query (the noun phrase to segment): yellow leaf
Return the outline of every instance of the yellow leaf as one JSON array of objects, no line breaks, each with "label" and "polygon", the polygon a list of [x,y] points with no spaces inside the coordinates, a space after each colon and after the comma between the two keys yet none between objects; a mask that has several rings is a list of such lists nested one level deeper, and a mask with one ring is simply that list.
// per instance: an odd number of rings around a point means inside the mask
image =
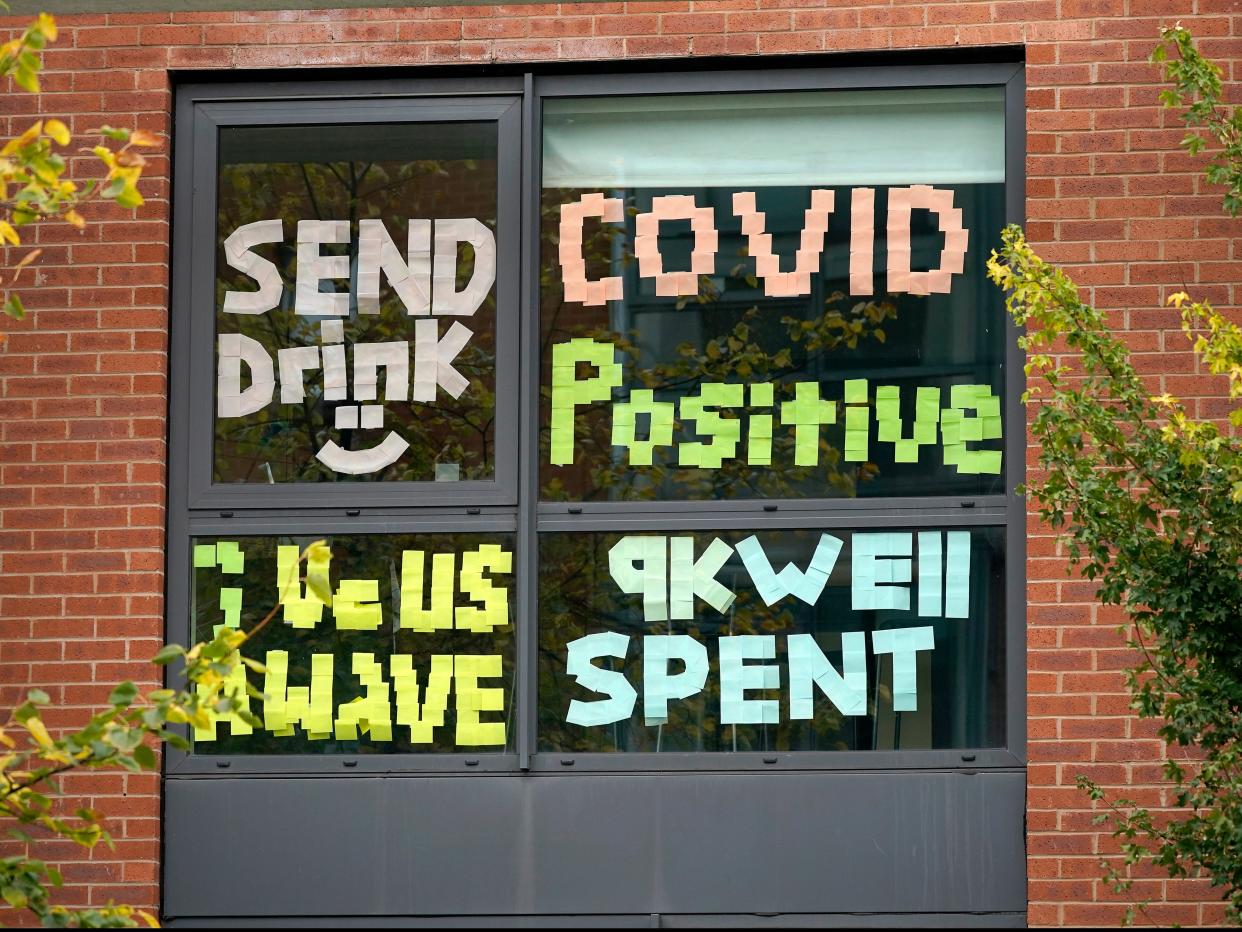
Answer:
[{"label": "yellow leaf", "polygon": [[46,123],[44,129],[44,133],[62,146],[68,145],[72,137],[67,127],[62,121],[55,119],[49,119]]},{"label": "yellow leaf", "polygon": [[160,923],[149,913],[141,910],[137,913],[150,928],[160,928]]},{"label": "yellow leaf", "polygon": [[8,142],[0,151],[0,155],[8,155],[24,147],[34,140],[41,134],[44,121],[40,120],[27,130],[20,136]]},{"label": "yellow leaf", "polygon": [[85,219],[75,210],[69,210],[64,215],[65,220],[77,229],[83,229],[86,224]]},{"label": "yellow leaf", "polygon": [[53,741],[44,724],[39,717],[33,717],[28,719],[23,723],[39,745],[45,749],[53,745]]},{"label": "yellow leaf", "polygon": [[19,260],[15,267],[16,269],[20,269],[31,263],[40,256],[42,252],[42,248],[37,248],[28,253]]},{"label": "yellow leaf", "polygon": [[129,138],[129,144],[134,145],[148,147],[157,147],[161,145],[160,139],[152,133],[139,129],[135,129],[131,134]]},{"label": "yellow leaf", "polygon": [[20,245],[20,238],[14,227],[6,221],[0,219],[0,238],[13,245]]},{"label": "yellow leaf", "polygon": [[108,147],[101,145],[97,145],[90,150],[97,156],[110,168],[114,168],[116,163],[115,159],[115,155]]},{"label": "yellow leaf", "polygon": [[37,19],[36,25],[45,35],[49,41],[55,41],[57,37],[58,29],[54,18],[51,14],[45,13],[40,13]]},{"label": "yellow leaf", "polygon": [[[4,729],[0,729],[0,743],[9,748],[15,748],[15,742],[7,734]],[[3,769],[7,765],[3,763],[3,759],[0,759],[0,769]]]}]

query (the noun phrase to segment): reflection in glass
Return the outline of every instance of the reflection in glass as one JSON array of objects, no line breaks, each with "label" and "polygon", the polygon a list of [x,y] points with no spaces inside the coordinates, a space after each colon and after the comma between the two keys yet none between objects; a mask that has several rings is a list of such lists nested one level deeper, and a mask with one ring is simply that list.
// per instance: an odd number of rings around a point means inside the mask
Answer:
[{"label": "reflection in glass", "polygon": [[[624,535],[612,533],[547,533],[540,536],[539,661],[539,748],[565,752],[688,752],[873,750],[1003,747],[1005,740],[1005,609],[1003,593],[1003,530],[989,528],[970,530],[969,592],[962,617],[937,617],[918,601],[918,588],[942,558],[922,555],[916,543],[911,564],[911,610],[853,608],[852,551],[858,533],[834,529],[757,532],[756,536],[775,571],[790,563],[805,570],[824,533],[844,544],[822,592],[811,605],[791,595],[766,606],[736,549],[714,578],[738,596],[722,614],[696,597],[692,619],[644,622],[643,596],[623,593],[610,571],[609,552]],[[866,645],[865,714],[845,714],[817,687],[810,689],[812,718],[792,717],[789,636],[809,635],[836,671],[843,672],[843,633],[863,632],[853,643]],[[780,688],[746,690],[745,698],[778,702],[777,721],[761,724],[722,724],[719,638],[740,635],[774,635],[775,658],[746,662],[776,668]],[[591,661],[598,669],[622,673],[638,694],[631,716],[592,727],[567,722],[571,701],[592,702],[607,696],[582,686],[567,671],[567,644],[604,631],[628,637],[624,660],[601,656]],[[645,725],[643,636],[687,635],[705,647],[709,665],[704,688],[683,699],[669,701],[667,724]],[[893,655],[874,650],[874,634],[927,626],[933,629],[934,649],[918,652],[913,674],[915,710],[895,711]],[[734,549],[751,531],[668,532],[667,537],[692,537],[696,559],[717,538]],[[683,669],[678,661],[671,661],[670,674]]]},{"label": "reflection in glass", "polygon": [[[243,417],[216,418],[214,481],[253,483],[349,481],[446,481],[493,479],[495,452],[495,287],[472,316],[437,318],[440,338],[458,320],[473,334],[452,365],[469,383],[457,398],[439,388],[433,402],[384,401],[386,375],[379,375],[377,404],[383,404],[382,425],[359,415],[355,344],[409,341],[413,376],[416,320],[382,274],[378,313],[359,314],[357,299],[359,220],[380,219],[404,260],[410,221],[474,218],[495,232],[497,215],[496,130],[494,124],[398,124],[381,126],[301,126],[222,129],[217,227],[216,323],[219,334],[240,333],[257,341],[275,359],[280,348],[320,346],[324,318],[294,314],[297,223],[309,220],[341,220],[349,222],[350,243],[321,246],[322,255],[348,255],[350,278],[321,280],[319,291],[350,292],[350,314],[343,319],[349,398],[326,400],[322,371],[304,372],[305,398],[283,404],[279,385],[270,405]],[[222,243],[229,234],[244,224],[273,219],[283,220],[284,242],[256,246],[253,253],[276,264],[285,286],[278,308],[256,316],[222,312],[226,291],[254,291],[255,281],[226,264]],[[349,451],[375,448],[391,431],[409,444],[409,449],[382,469],[354,474],[331,469],[315,455],[330,441]],[[475,267],[473,248],[465,243],[458,251],[456,288],[465,289]]]},{"label": "reflection in glass", "polygon": [[[343,603],[323,608],[312,626],[299,628],[290,623],[288,602],[244,650],[245,655],[262,662],[274,652],[288,652],[287,686],[293,690],[312,684],[313,655],[331,656],[331,714],[367,693],[353,668],[356,655],[369,655],[379,666],[394,718],[390,741],[359,731],[356,740],[340,740],[334,735],[313,741],[303,726],[286,735],[275,734],[271,729],[256,729],[252,734],[236,735],[228,722],[217,722],[214,740],[197,740],[194,749],[203,754],[295,754],[468,752],[472,754],[512,750],[514,742],[514,632],[512,572],[483,572],[491,587],[504,592],[507,605],[496,626],[486,631],[462,630],[462,620],[447,630],[416,631],[400,624],[403,580],[403,551],[422,551],[424,605],[437,606],[435,562],[452,556],[452,572],[442,574],[440,581],[449,587],[446,598],[457,610],[480,606],[463,575],[464,555],[485,547],[512,555],[513,536],[489,534],[394,534],[327,537],[332,554],[329,572],[333,593],[341,593],[343,581],[361,580],[364,590],[374,581],[380,621],[377,627],[345,628]],[[278,547],[305,549],[316,537],[240,537],[225,543],[218,561],[203,558],[222,542],[214,538],[196,538],[191,613],[195,641],[210,640],[217,625],[231,623],[248,631],[254,629],[278,601]],[[479,679],[478,688],[503,690],[503,710],[480,712],[480,721],[504,723],[505,746],[457,745],[458,677],[452,680],[442,725],[430,730],[431,741],[412,742],[410,729],[400,724],[398,702],[412,693],[398,691],[392,673],[393,656],[405,654],[419,685],[414,708],[424,708],[434,657],[498,656],[503,675]],[[251,671],[249,684],[263,694],[266,676]],[[265,702],[251,698],[251,711],[265,719]],[[303,585],[291,590],[287,585],[280,591],[297,594],[307,592]],[[231,543],[242,553],[240,560],[233,554]],[[298,576],[308,573],[304,564]]]}]

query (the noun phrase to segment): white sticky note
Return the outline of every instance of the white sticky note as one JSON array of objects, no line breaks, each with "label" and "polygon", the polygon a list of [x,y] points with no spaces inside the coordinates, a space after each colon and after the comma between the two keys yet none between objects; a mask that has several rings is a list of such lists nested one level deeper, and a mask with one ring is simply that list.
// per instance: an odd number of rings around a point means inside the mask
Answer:
[{"label": "white sticky note", "polygon": [[942,598],[941,587],[943,566],[942,561],[942,537],[939,531],[918,533],[918,614],[924,617],[939,617],[942,612]]},{"label": "white sticky note", "polygon": [[[658,635],[643,637],[643,677],[644,721],[646,725],[662,725],[668,721],[668,701],[676,699],[685,699],[701,691],[706,681],[709,669],[707,647],[689,635]],[[684,670],[675,674],[669,674],[669,661],[674,659],[684,663]]]},{"label": "white sticky note", "polygon": [[619,540],[609,551],[609,570],[613,580],[621,591],[630,594],[643,594],[644,621],[664,621],[668,619],[667,606],[667,537],[627,535]]},{"label": "white sticky note", "polygon": [[254,246],[283,242],[283,223],[279,218],[245,224],[235,229],[224,241],[223,247],[226,263],[257,281],[258,289],[252,292],[226,291],[223,307],[223,313],[244,314],[260,314],[276,308],[280,303],[283,292],[283,284],[279,271],[272,262],[250,251]]},{"label": "white sticky note", "polygon": [[861,533],[852,536],[852,575],[851,602],[853,610],[910,610],[910,592],[908,587],[889,584],[911,581],[911,559],[881,559],[887,557],[909,557],[912,552],[912,535],[908,532]]},{"label": "white sticky note", "polygon": [[891,654],[893,674],[893,709],[898,712],[917,711],[917,696],[918,692],[916,654],[920,651],[934,650],[934,629],[930,626],[872,631],[872,650],[876,655]]},{"label": "white sticky note", "polygon": [[780,667],[772,664],[745,664],[746,660],[774,659],[776,655],[776,635],[736,635],[717,638],[721,686],[720,699],[721,724],[779,724],[779,699],[747,699],[744,694],[748,690],[772,690],[780,688]]},{"label": "white sticky note", "polygon": [[790,718],[796,720],[810,719],[814,718],[813,699],[813,684],[821,689],[825,695],[842,714],[851,716],[867,714],[867,679],[865,634],[861,632],[843,632],[842,637],[843,655],[842,672],[838,674],[811,634],[794,634],[787,637],[787,649],[789,676]]},{"label": "white sticky note", "polygon": [[384,408],[380,405],[361,405],[359,426],[364,429],[379,429],[383,427],[384,413]]},{"label": "white sticky note", "polygon": [[947,533],[947,545],[945,583],[945,617],[954,618],[965,618],[969,617],[971,565],[971,534],[967,531],[952,531]]},{"label": "white sticky note", "polygon": [[600,632],[567,643],[566,671],[581,687],[609,697],[594,701],[571,700],[565,720],[569,723],[589,727],[604,725],[629,719],[633,712],[637,699],[637,692],[622,672],[602,669],[590,662],[599,657],[613,657],[624,660],[628,650],[629,636],[614,632]]}]

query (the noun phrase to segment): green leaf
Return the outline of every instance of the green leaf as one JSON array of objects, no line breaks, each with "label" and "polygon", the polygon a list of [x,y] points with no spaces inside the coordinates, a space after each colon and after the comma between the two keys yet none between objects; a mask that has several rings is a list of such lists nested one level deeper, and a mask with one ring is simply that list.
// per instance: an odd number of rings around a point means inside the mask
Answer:
[{"label": "green leaf", "polygon": [[31,93],[39,93],[40,88],[36,73],[27,67],[19,65],[13,75],[13,79],[16,84],[23,89]]},{"label": "green leaf", "polygon": [[126,681],[114,688],[110,694],[108,699],[108,703],[116,707],[128,707],[136,699],[139,694],[138,688],[131,681]]},{"label": "green leaf", "polygon": [[5,314],[14,319],[19,320],[24,319],[26,312],[23,304],[19,296],[15,293],[9,293],[6,297],[4,308]]},{"label": "green leaf", "polygon": [[163,646],[152,659],[152,663],[163,666],[168,664],[185,654],[185,649],[179,645],[171,644]]},{"label": "green leaf", "polygon": [[135,187],[130,186],[121,191],[115,198],[115,202],[122,207],[132,209],[141,206],[145,201]]},{"label": "green leaf", "polygon": [[27,700],[31,703],[37,705],[45,705],[51,702],[50,698],[46,692],[40,689],[33,689],[27,692]]},{"label": "green leaf", "polygon": [[148,746],[144,744],[134,749],[133,756],[139,765],[148,770],[154,770],[157,765],[157,760],[154,751]]}]

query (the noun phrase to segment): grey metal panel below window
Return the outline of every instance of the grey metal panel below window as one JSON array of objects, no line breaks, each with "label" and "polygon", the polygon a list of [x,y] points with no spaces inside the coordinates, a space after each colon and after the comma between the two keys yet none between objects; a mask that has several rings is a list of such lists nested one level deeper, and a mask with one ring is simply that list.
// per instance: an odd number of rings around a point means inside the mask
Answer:
[{"label": "grey metal panel below window", "polygon": [[576,775],[308,778],[174,778],[166,781],[164,908],[169,918],[218,917],[223,903],[234,917],[633,914],[1015,913],[1025,910],[1024,774],[1017,772]]},{"label": "grey metal panel below window", "polygon": [[986,912],[982,913],[940,913],[764,914],[717,914],[531,915],[511,916],[362,917],[262,918],[246,917],[238,919],[183,919],[166,921],[165,928],[421,928],[638,928],[745,928],[749,929],[840,928],[1026,928],[1026,912]]}]

